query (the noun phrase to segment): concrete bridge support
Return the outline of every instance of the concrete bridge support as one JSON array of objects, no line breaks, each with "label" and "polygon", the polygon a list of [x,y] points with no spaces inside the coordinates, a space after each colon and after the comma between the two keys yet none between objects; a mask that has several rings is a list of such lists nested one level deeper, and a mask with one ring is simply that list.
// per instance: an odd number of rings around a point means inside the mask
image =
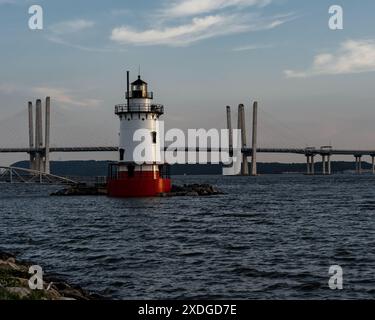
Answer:
[{"label": "concrete bridge support", "polygon": [[321,155],[322,157],[322,174],[325,175],[326,175],[327,171],[326,173],[326,155]]},{"label": "concrete bridge support", "polygon": [[35,130],[35,144],[36,152],[35,163],[35,167],[37,171],[43,171],[43,157],[41,151],[43,147],[43,139],[42,118],[42,104],[40,99],[39,98],[36,102],[36,109]]},{"label": "concrete bridge support", "polygon": [[30,156],[30,169],[38,171],[45,173],[50,173],[50,162],[49,158],[50,148],[50,97],[46,97],[45,116],[45,136],[43,140],[43,121],[42,106],[42,102],[39,98],[36,102],[35,113],[35,128],[34,125],[33,106],[32,102],[28,102],[28,108],[29,116],[28,120],[29,128],[29,147],[34,150],[29,152]]},{"label": "concrete bridge support", "polygon": [[322,154],[322,174],[325,175],[331,175],[332,173],[331,159],[331,155],[329,154]]},{"label": "concrete bridge support", "polygon": [[306,155],[307,163],[307,175],[311,175],[311,164],[310,159],[311,161],[311,157],[310,155]]},{"label": "concrete bridge support", "polygon": [[[28,110],[29,130],[29,145],[30,149],[33,149],[35,147],[34,144],[34,136],[33,113],[33,106],[32,102],[28,102]],[[36,165],[35,157],[35,153],[30,152],[30,168],[31,170],[35,170],[36,169],[35,165]]]},{"label": "concrete bridge support", "polygon": [[331,175],[332,173],[331,159],[331,155],[327,155],[327,171],[328,175]]},{"label": "concrete bridge support", "polygon": [[231,111],[231,107],[229,106],[226,107],[227,111],[227,127],[229,134],[229,146],[228,144],[229,150],[229,156],[232,157],[233,157],[233,133],[232,126]]},{"label": "concrete bridge support", "polygon": [[253,107],[253,117],[252,146],[252,160],[251,167],[252,167],[251,171],[251,175],[253,176],[257,176],[257,137],[258,117],[258,102],[254,102]]},{"label": "concrete bridge support", "polygon": [[[242,148],[246,148],[247,146],[247,138],[246,127],[245,112],[244,105],[240,104],[238,108],[238,127],[241,131]],[[242,156],[241,171],[241,175],[246,176],[250,175],[249,174],[249,170],[248,161],[247,155],[243,153]]]},{"label": "concrete bridge support", "polygon": [[361,175],[362,173],[362,155],[355,155],[356,163],[356,174]]},{"label": "concrete bridge support", "polygon": [[315,160],[314,155],[308,155],[308,154],[306,155],[307,161],[307,175],[315,175]]},{"label": "concrete bridge support", "polygon": [[44,162],[44,173],[50,174],[50,97],[46,97],[45,114],[45,143]]}]

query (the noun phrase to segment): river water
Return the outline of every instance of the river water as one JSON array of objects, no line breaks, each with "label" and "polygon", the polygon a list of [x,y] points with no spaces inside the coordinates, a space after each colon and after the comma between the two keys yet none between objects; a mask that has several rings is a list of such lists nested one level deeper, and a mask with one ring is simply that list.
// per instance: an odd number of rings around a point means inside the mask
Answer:
[{"label": "river water", "polygon": [[[375,295],[375,176],[338,175],[329,177],[294,175],[270,175],[253,178],[208,176],[176,177],[173,183],[211,183],[222,189],[227,194],[219,196],[196,198],[115,199],[104,197],[50,197],[49,193],[60,187],[0,184],[0,250],[16,253],[19,258],[38,262],[46,272],[57,274],[69,281],[113,299],[293,299],[373,299]],[[328,271],[333,264],[343,267],[344,290],[331,290],[328,285],[329,276]]]}]

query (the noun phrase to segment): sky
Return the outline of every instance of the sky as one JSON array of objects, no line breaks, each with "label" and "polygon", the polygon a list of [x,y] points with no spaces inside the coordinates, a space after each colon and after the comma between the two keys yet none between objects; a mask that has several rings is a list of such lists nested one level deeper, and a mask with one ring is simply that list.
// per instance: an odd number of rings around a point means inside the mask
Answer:
[{"label": "sky", "polygon": [[[375,91],[373,87],[375,76],[375,2],[371,0],[313,1],[287,0],[160,0],[156,1],[84,0],[0,0],[0,147],[27,147],[27,101],[52,96],[52,146],[76,146],[117,145],[119,122],[114,113],[114,104],[124,103],[126,70],[131,70],[132,80],[136,77],[140,66],[142,76],[154,93],[155,102],[165,104],[166,112],[164,118],[167,128],[226,128],[225,105],[232,105],[234,125],[238,103],[244,103],[250,130],[252,101],[259,100],[260,116],[259,140],[262,147],[298,147],[330,145],[336,148],[375,149]],[[344,30],[331,30],[328,25],[330,15],[328,11],[331,5],[339,5],[343,8]],[[40,5],[43,9],[43,30],[30,30],[28,24],[30,16],[29,7],[33,5]],[[54,154],[51,159],[116,159],[116,154]],[[262,155],[259,161],[305,161],[301,156]],[[0,155],[0,164],[26,159],[27,155]]]}]

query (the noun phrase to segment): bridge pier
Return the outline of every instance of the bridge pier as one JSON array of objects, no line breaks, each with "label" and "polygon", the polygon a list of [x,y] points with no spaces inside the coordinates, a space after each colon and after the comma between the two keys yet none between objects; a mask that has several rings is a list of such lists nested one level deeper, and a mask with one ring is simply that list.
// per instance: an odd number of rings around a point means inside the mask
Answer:
[{"label": "bridge pier", "polygon": [[229,137],[229,156],[232,157],[233,157],[233,133],[232,126],[231,111],[231,107],[229,106],[227,106],[227,128],[229,132],[228,131]]},{"label": "bridge pier", "polygon": [[310,159],[311,161],[311,157],[310,155],[306,155],[307,163],[307,175],[311,175],[311,163]]},{"label": "bridge pier", "polygon": [[361,175],[362,173],[362,155],[355,155],[356,163],[356,174]]},{"label": "bridge pier", "polygon": [[315,160],[314,158],[315,156],[311,154],[307,154],[306,156],[307,160],[307,175],[315,175]]},{"label": "bridge pier", "polygon": [[322,154],[321,157],[322,155],[322,174],[325,175],[326,175],[326,155]]},{"label": "bridge pier", "polygon": [[36,150],[35,161],[35,168],[38,172],[43,170],[42,163],[42,157],[41,150],[39,150],[43,147],[42,134],[42,109],[41,100],[37,98],[36,104],[36,108],[35,127],[35,147],[37,151]]},{"label": "bridge pier", "polygon": [[50,174],[50,97],[46,97],[45,114],[45,145],[44,164],[44,173]]},{"label": "bridge pier", "polygon": [[[240,104],[238,108],[238,127],[241,131],[242,148],[246,148],[247,146],[247,140],[246,127],[245,114],[244,105]],[[246,176],[250,175],[249,174],[249,168],[247,155],[244,153],[242,153],[241,174],[241,175]]]},{"label": "bridge pier", "polygon": [[252,168],[251,175],[253,176],[257,176],[257,136],[258,116],[258,102],[254,102],[253,107],[253,121],[252,144],[252,162],[251,164]]},{"label": "bridge pier", "polygon": [[[30,149],[33,149],[34,147],[34,138],[33,111],[33,106],[32,102],[28,102],[28,110],[29,130],[29,145]],[[31,170],[35,170],[36,168],[35,153],[31,152],[30,153],[30,168]]]},{"label": "bridge pier", "polygon": [[327,163],[328,169],[327,167],[328,173],[328,175],[331,175],[332,174],[331,159],[331,155],[329,155],[331,154],[327,155]]},{"label": "bridge pier", "polygon": [[322,174],[325,175],[330,175],[332,174],[331,159],[331,155],[329,154],[321,154],[322,158]]},{"label": "bridge pier", "polygon": [[29,124],[29,145],[30,149],[29,153],[30,157],[30,169],[46,173],[50,173],[50,163],[49,159],[50,147],[50,97],[46,97],[45,116],[45,141],[43,141],[43,126],[42,101],[39,99],[36,100],[35,115],[35,129],[34,126],[33,105],[32,102],[28,102],[28,110],[29,116],[28,120]]}]

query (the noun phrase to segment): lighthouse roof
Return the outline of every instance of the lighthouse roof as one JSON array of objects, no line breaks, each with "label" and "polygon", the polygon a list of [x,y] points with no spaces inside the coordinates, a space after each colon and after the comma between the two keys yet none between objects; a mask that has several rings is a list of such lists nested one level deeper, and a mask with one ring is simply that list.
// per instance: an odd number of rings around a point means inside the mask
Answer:
[{"label": "lighthouse roof", "polygon": [[145,84],[147,85],[147,83],[141,79],[141,76],[139,75],[137,80],[132,83],[132,85],[139,86],[141,86]]}]

